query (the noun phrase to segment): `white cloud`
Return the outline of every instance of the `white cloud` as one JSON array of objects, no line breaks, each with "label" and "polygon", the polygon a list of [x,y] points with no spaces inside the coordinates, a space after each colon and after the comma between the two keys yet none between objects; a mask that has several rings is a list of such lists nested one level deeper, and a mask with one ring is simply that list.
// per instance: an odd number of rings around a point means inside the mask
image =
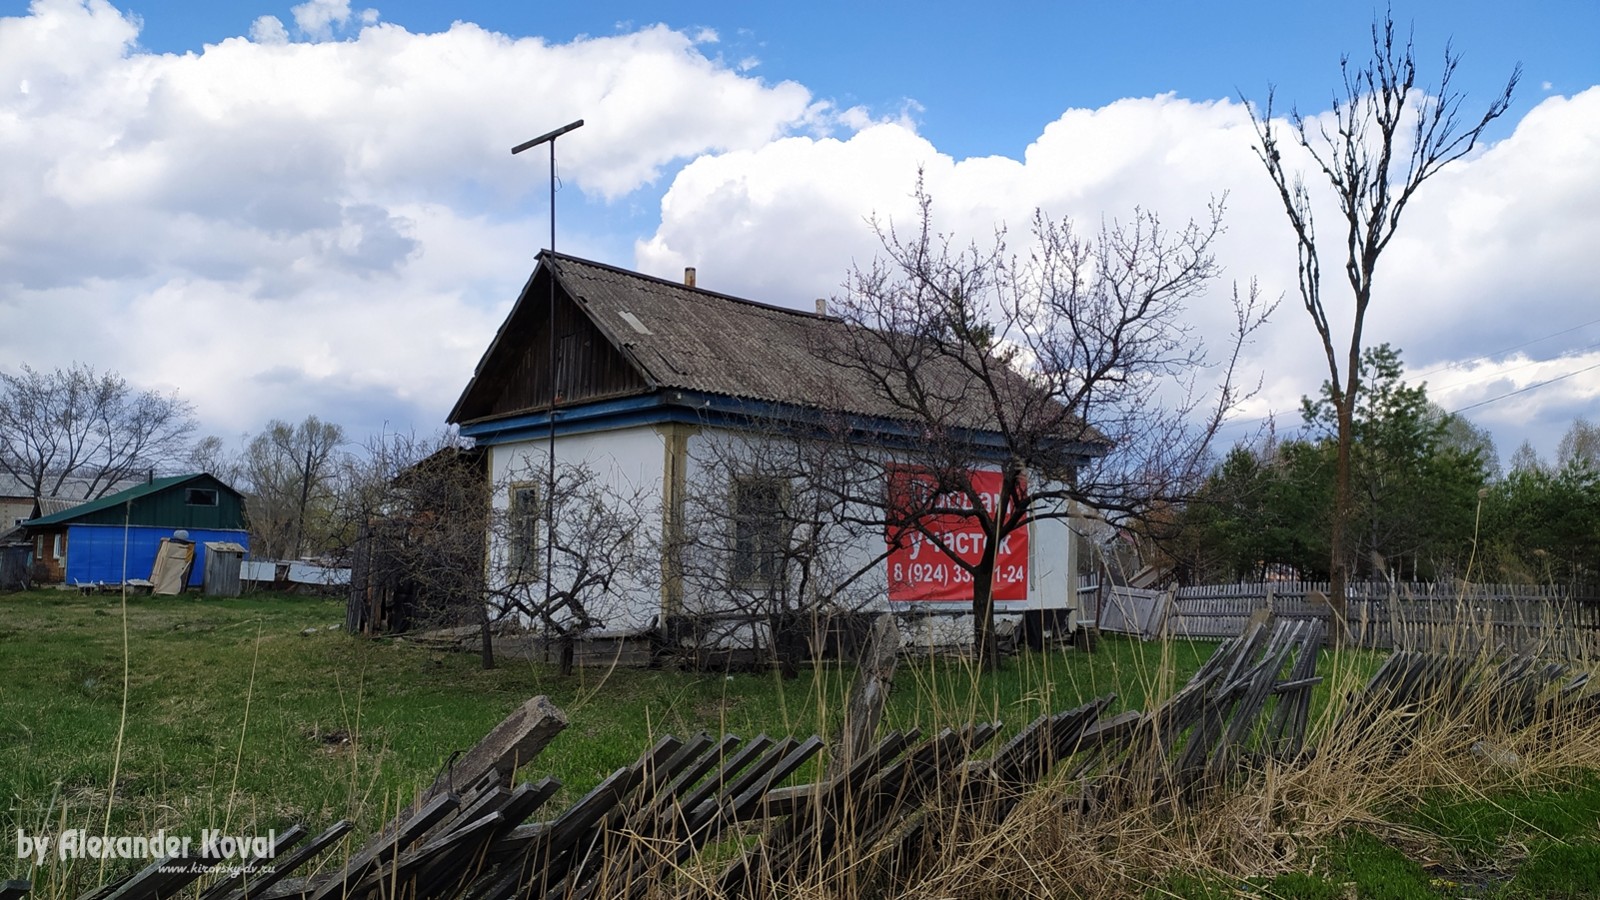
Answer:
[{"label": "white cloud", "polygon": [[[791,137],[751,150],[705,156],[682,169],[663,200],[661,226],[635,247],[639,266],[665,276],[695,264],[703,286],[807,307],[813,297],[835,293],[851,260],[865,265],[880,249],[865,220],[910,222],[916,169],[923,167],[941,229],[983,242],[997,223],[1008,223],[1015,246],[1035,206],[1093,228],[1104,218],[1127,217],[1136,206],[1159,211],[1170,225],[1202,214],[1209,199],[1226,195],[1228,231],[1215,247],[1229,281],[1258,277],[1266,294],[1285,298],[1273,322],[1248,351],[1247,366],[1262,375],[1263,391],[1248,409],[1253,416],[1277,411],[1280,426],[1298,424],[1297,401],[1327,377],[1314,332],[1296,294],[1293,241],[1275,194],[1251,148],[1255,139],[1246,111],[1235,102],[1195,102],[1165,96],[1117,101],[1102,108],[1069,110],[1045,128],[1020,161],[1005,158],[951,159],[903,123],[874,123],[846,140]],[[1600,86],[1572,98],[1550,97],[1528,112],[1509,138],[1445,170],[1417,194],[1378,273],[1365,340],[1395,344],[1416,372],[1448,361],[1504,353],[1509,346],[1592,319],[1600,259],[1590,246],[1600,221],[1600,93]],[[1592,372],[1469,415],[1502,431],[1500,443],[1514,447],[1524,435],[1551,449],[1580,398],[1600,395],[1600,373]],[[1326,298],[1336,324],[1349,321],[1335,212],[1321,210]],[[1194,305],[1195,320],[1216,346],[1228,324],[1224,282],[1210,300]],[[1453,408],[1485,397],[1451,391],[1438,398]],[[1534,368],[1516,387],[1540,380]]]},{"label": "white cloud", "polygon": [[264,15],[257,18],[252,24],[250,34],[251,39],[258,43],[284,43],[288,41],[288,34],[282,22],[276,16]]},{"label": "white cloud", "polygon": [[0,352],[5,365],[57,366],[80,358],[119,371],[135,383],[176,387],[197,403],[208,426],[228,434],[257,427],[271,416],[295,419],[314,412],[359,429],[387,417],[426,430],[439,425],[527,273],[541,240],[522,197],[543,187],[544,168],[505,151],[547,124],[586,115],[590,125],[563,140],[562,181],[605,201],[627,197],[676,161],[714,149],[754,148],[795,128],[823,128],[832,112],[797,84],[765,84],[703,57],[690,36],[662,27],[562,44],[505,37],[468,24],[422,36],[351,13],[348,3],[318,0],[295,7],[295,28],[323,39],[361,21],[360,32],[341,42],[293,43],[275,18],[257,19],[250,38],[226,39],[197,53],[157,55],[137,48],[138,22],[101,1],[41,0],[28,16],[0,19],[0,84],[29,85],[0,99]]},{"label": "white cloud", "polygon": [[[360,428],[375,416],[426,430],[444,415],[525,277],[541,238],[545,167],[505,151],[541,130],[581,117],[589,124],[561,140],[560,177],[608,214],[649,231],[635,246],[637,266],[670,277],[695,264],[703,286],[802,307],[836,291],[851,261],[869,262],[878,248],[865,219],[910,222],[916,168],[924,167],[942,227],[982,241],[999,221],[1021,230],[1035,206],[1091,226],[1144,205],[1176,224],[1226,193],[1229,229],[1216,248],[1230,280],[1255,277],[1286,302],[1247,360],[1265,384],[1253,412],[1288,411],[1322,379],[1310,324],[1294,296],[1293,244],[1251,145],[1249,121],[1240,105],[1158,96],[1063,112],[1019,158],[954,159],[916,132],[914,100],[903,111],[840,110],[796,83],[767,83],[703,52],[716,35],[654,26],[562,43],[506,37],[463,22],[439,34],[413,34],[343,0],[313,0],[293,8],[296,37],[272,15],[199,53],[158,55],[138,49],[138,21],[100,0],[36,0],[27,16],[0,19],[0,86],[0,214],[0,365],[56,366],[84,358],[142,384],[179,387],[224,434],[313,413]],[[1571,97],[1550,96],[1526,114],[1508,139],[1445,171],[1419,194],[1384,262],[1367,338],[1400,346],[1413,372],[1489,354],[1478,388],[1437,386],[1446,405],[1462,405],[1546,378],[1554,368],[1519,369],[1508,348],[1592,318],[1600,258],[1590,246],[1600,224],[1600,87]],[[1473,412],[1511,448],[1525,432],[1547,454],[1580,404],[1592,411],[1600,380],[1591,372]],[[615,239],[568,224],[572,200],[563,199],[563,248],[615,245]],[[1546,360],[1598,338],[1589,330],[1524,351]],[[1215,335],[1227,323],[1220,293],[1196,310],[1200,328]],[[671,173],[656,223],[651,187]],[[1343,302],[1336,263],[1328,265],[1330,295]]]},{"label": "white cloud", "polygon": [[307,0],[307,2],[292,7],[291,12],[297,28],[302,33],[315,40],[330,40],[336,30],[341,30],[348,25],[351,15],[349,0]]}]

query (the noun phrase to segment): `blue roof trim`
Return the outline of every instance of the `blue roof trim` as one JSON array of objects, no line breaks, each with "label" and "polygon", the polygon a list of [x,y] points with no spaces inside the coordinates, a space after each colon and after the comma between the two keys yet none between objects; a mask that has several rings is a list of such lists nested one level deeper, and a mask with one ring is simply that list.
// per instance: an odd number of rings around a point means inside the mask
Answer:
[{"label": "blue roof trim", "polygon": [[[701,425],[739,430],[774,429],[792,436],[812,438],[837,436],[837,422],[829,422],[835,415],[809,408],[707,393],[675,390],[555,409],[555,435],[564,436],[667,423]],[[485,446],[547,439],[551,429],[549,411],[462,425],[459,432]],[[842,421],[851,441],[900,449],[915,449],[925,445],[925,437],[914,422],[849,415]],[[998,433],[963,429],[952,436],[969,444],[980,457],[1005,458],[1004,440]],[[1077,463],[1086,464],[1097,452],[1093,444],[1081,443]]]},{"label": "blue roof trim", "polygon": [[[555,433],[559,436],[617,429],[674,420],[662,394],[651,394],[585,404],[555,410]],[[473,438],[479,445],[494,445],[547,438],[550,432],[550,412],[543,411],[468,424],[460,426],[460,435]]]}]

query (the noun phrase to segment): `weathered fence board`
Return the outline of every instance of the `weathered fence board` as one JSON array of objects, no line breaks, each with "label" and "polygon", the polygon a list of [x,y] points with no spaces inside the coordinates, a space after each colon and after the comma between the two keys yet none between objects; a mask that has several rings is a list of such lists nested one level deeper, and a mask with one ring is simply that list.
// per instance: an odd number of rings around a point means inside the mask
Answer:
[{"label": "weathered fence board", "polygon": [[[1353,583],[1347,586],[1346,622],[1352,644],[1373,649],[1405,649],[1456,652],[1481,645],[1500,646],[1511,652],[1571,659],[1600,659],[1600,598],[1580,598],[1567,588],[1539,585],[1384,583]],[[1273,582],[1265,583],[1181,587],[1164,596],[1161,592],[1119,587],[1105,588],[1101,630],[1140,634],[1148,640],[1163,635],[1211,640],[1241,635],[1257,612],[1266,609],[1277,619],[1318,619],[1331,629],[1331,610],[1326,600],[1331,585],[1325,582]]]}]

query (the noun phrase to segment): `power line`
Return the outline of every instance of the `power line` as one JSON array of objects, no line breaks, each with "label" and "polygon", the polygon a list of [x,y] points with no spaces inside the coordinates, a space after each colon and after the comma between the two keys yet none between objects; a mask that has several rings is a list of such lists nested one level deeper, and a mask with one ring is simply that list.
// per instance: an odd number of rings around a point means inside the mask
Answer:
[{"label": "power line", "polygon": [[[1499,369],[1477,377],[1437,387],[1437,391],[1443,393],[1491,379],[1502,377],[1507,374],[1531,367],[1545,364],[1555,360],[1530,360],[1523,364],[1504,369]],[[1600,348],[1600,341],[1571,350],[1555,359],[1579,355],[1589,350]],[[1466,365],[1478,360],[1469,360],[1461,363],[1454,363],[1432,371],[1439,371],[1459,365]],[[1416,376],[1419,379],[1424,378],[1428,373]],[[1479,357],[1479,361],[1489,357]]]},{"label": "power line", "polygon": [[1592,365],[1494,397],[1453,410],[1451,414],[1457,414],[1521,394],[1600,368],[1600,362]]},{"label": "power line", "polygon": [[1432,374],[1488,360],[1521,348],[1572,332],[1600,322],[1600,317],[1579,324],[1483,355],[1466,360],[1452,361],[1418,374],[1416,378],[1424,378]]},{"label": "power line", "polygon": [[[1420,381],[1430,375],[1492,359],[1512,351],[1600,323],[1599,317],[1511,346],[1465,360],[1452,361],[1412,376],[1416,380]],[[1578,370],[1452,411],[1455,414],[1490,404],[1595,369],[1598,365]],[[1524,364],[1507,369],[1498,370],[1479,377],[1435,388],[1433,392],[1441,394],[1537,365],[1545,364],[1554,360],[1531,360]],[[1234,419],[1229,424],[1234,427],[1263,425],[1284,415],[1293,414],[1293,410],[1275,411],[1263,416],[1247,419]],[[1599,341],[1568,352],[1580,353],[1600,346]]]}]

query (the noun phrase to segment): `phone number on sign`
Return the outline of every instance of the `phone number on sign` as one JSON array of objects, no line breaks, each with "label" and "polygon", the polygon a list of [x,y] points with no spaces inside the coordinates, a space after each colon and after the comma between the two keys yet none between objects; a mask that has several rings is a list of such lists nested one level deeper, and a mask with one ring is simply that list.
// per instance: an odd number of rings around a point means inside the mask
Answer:
[{"label": "phone number on sign", "polygon": [[[907,585],[932,584],[955,585],[972,583],[974,579],[970,571],[947,562],[926,563],[894,563],[891,573],[893,583]],[[1013,584],[1022,582],[1026,576],[1022,565],[1006,565],[996,568],[995,583]]]}]

